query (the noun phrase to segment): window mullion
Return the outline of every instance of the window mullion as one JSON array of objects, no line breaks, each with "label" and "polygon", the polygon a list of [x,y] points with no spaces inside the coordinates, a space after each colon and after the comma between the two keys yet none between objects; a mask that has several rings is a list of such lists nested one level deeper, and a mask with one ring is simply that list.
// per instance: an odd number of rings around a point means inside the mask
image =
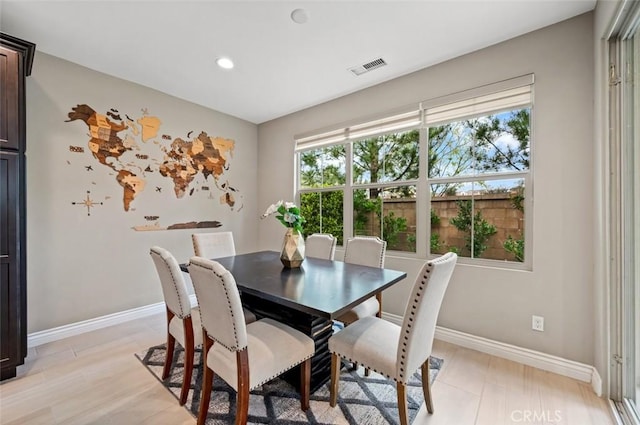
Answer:
[{"label": "window mullion", "polygon": [[[525,182],[524,193],[525,198],[524,211],[525,212],[524,219],[524,227],[523,231],[525,236],[533,234],[533,187],[531,174],[523,177]],[[532,268],[533,264],[533,248],[533,237],[525,237],[524,256],[525,254],[524,262],[528,267]]]},{"label": "window mullion", "polygon": [[352,237],[353,237],[353,165],[353,153],[352,142],[348,142],[345,147],[346,158],[345,181],[343,203],[343,237],[345,241]]},{"label": "window mullion", "polygon": [[429,254],[429,242],[431,234],[430,223],[430,191],[427,174],[428,166],[428,128],[421,128],[419,134],[419,164],[418,181],[416,185],[416,253],[418,257],[423,258]]}]

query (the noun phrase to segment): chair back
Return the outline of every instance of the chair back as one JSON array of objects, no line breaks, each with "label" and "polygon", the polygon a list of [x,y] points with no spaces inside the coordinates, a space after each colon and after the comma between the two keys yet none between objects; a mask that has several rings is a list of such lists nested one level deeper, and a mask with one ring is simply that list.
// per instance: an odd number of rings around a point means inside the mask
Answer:
[{"label": "chair back", "polygon": [[198,257],[192,257],[188,267],[200,309],[200,314],[202,326],[209,337],[231,351],[239,351],[247,346],[247,333],[242,305],[236,282],[231,273],[216,261]]},{"label": "chair back", "polygon": [[457,255],[450,252],[426,263],[417,277],[408,303],[405,311],[397,355],[397,376],[405,383],[409,378],[428,358],[431,354],[437,319],[444,295],[457,260]]},{"label": "chair back", "polygon": [[192,239],[195,256],[211,259],[232,256],[236,255],[235,245],[232,232],[217,232],[213,233],[196,233],[192,234]]},{"label": "chair back", "polygon": [[305,246],[305,256],[310,257],[319,258],[333,261],[337,242],[337,238],[330,234],[325,234],[315,233],[306,237]]},{"label": "chair back", "polygon": [[183,273],[175,257],[167,250],[158,246],[153,246],[150,250],[150,254],[154,262],[161,284],[166,307],[179,318],[182,319],[191,315],[191,305]]},{"label": "chair back", "polygon": [[387,242],[377,237],[358,236],[353,238],[348,239],[346,244],[345,251],[344,262],[348,263],[380,268],[384,267],[386,248]]}]

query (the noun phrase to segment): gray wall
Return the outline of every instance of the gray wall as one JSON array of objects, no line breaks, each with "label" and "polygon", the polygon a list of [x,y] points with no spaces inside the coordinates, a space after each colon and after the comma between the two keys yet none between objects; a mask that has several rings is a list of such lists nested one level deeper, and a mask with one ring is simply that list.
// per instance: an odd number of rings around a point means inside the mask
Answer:
[{"label": "gray wall", "polygon": [[[136,232],[131,227],[146,224],[145,215],[159,215],[161,225],[187,221],[218,220],[224,225],[217,230],[233,230],[238,252],[253,251],[257,224],[257,126],[253,124],[132,83],[108,76],[37,51],[32,75],[27,78],[27,139],[28,327],[30,333],[162,301],[162,295],[156,273],[148,253],[151,245],[160,245],[172,251],[179,261],[185,261],[192,255],[191,230]],[[234,154],[220,184],[227,180],[239,191],[237,206],[232,210],[217,199],[221,191],[213,190],[214,200],[201,191],[179,199],[173,194],[173,183],[157,173],[146,173],[147,186],[132,203],[130,211],[124,212],[122,187],[117,183],[113,171],[93,158],[88,148],[88,128],[83,121],[65,122],[72,107],[84,102],[103,115],[112,107],[132,117],[140,117],[142,108],[161,119],[162,124],[157,137],[144,143],[138,142],[141,154],[158,155],[158,144],[169,145],[160,136],[165,134],[186,139],[188,131],[194,131],[193,137],[201,131],[235,141]],[[70,203],[85,199],[88,189],[93,199],[105,203],[92,209],[91,216],[87,216],[87,209]],[[84,154],[70,153],[69,145],[84,146]],[[206,183],[199,177],[200,183],[215,187],[211,177]],[[90,165],[94,171],[83,168]]]},{"label": "gray wall", "polygon": [[[594,180],[593,162],[593,111],[594,89],[593,14],[589,13],[338,99],[259,125],[258,188],[258,210],[279,199],[291,200],[294,196],[294,135],[375,114],[413,103],[530,73],[535,73],[535,102],[532,128],[534,189],[533,231],[533,271],[520,271],[458,264],[438,318],[441,326],[589,364],[594,362],[593,231],[594,194],[589,188]],[[420,266],[420,260],[388,256],[386,267],[408,271],[407,279],[384,293],[384,311],[395,314],[403,314],[410,287]],[[274,220],[265,220],[259,224],[260,248],[279,249],[284,229]],[[545,316],[545,333],[531,331],[531,314]]]}]

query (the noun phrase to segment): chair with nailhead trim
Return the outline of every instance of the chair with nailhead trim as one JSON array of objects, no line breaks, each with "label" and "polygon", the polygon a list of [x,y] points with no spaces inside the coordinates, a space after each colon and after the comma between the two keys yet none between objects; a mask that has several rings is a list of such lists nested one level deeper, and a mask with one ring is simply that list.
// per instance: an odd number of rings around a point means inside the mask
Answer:
[{"label": "chair with nailhead trim", "polygon": [[193,256],[188,267],[200,308],[204,347],[204,373],[197,425],[205,424],[211,396],[213,374],[215,373],[237,391],[236,416],[235,425],[246,424],[248,416],[249,392],[296,366],[300,365],[301,410],[306,411],[309,407],[310,385],[310,358],[315,354],[315,343],[310,337],[286,325],[268,318],[245,324],[244,315],[236,282],[232,274],[216,261]]},{"label": "chair with nailhead trim", "polygon": [[315,233],[308,236],[305,241],[305,256],[329,260],[334,260],[337,238],[330,234]]},{"label": "chair with nailhead trim", "polygon": [[[179,401],[181,405],[185,405],[187,398],[192,376],[195,348],[202,345],[200,314],[198,306],[192,307],[188,293],[184,275],[175,257],[167,250],[158,246],[150,248],[150,254],[153,260],[161,283],[167,314],[167,351],[162,376],[163,381],[168,377],[172,366],[176,339],[185,351],[185,368]],[[256,317],[252,312],[245,310],[244,314],[247,324],[255,321]]]},{"label": "chair with nailhead trim", "polygon": [[339,375],[341,363],[340,358],[359,363],[387,377],[396,381],[399,415],[401,425],[408,424],[406,386],[409,379],[417,369],[421,369],[423,390],[427,411],[433,414],[433,403],[431,397],[429,377],[429,363],[437,319],[444,295],[457,260],[456,253],[448,253],[440,257],[426,262],[418,276],[412,290],[410,300],[406,307],[402,327],[376,317],[369,317],[361,319],[332,336],[328,341],[331,358],[330,406],[335,407],[337,400]]},{"label": "chair with nailhead trim", "polygon": [[[344,262],[347,263],[382,268],[384,267],[386,248],[387,242],[377,237],[358,236],[353,238],[348,239],[345,246]],[[381,317],[382,293],[378,292],[375,297],[372,297],[359,304],[336,319],[346,325],[353,323],[358,320],[363,318],[372,316]]]},{"label": "chair with nailhead trim", "polygon": [[200,331],[200,317],[198,307],[192,308],[183,274],[176,259],[169,251],[157,246],[150,248],[150,254],[154,262],[161,284],[166,307],[167,319],[167,351],[162,376],[163,381],[169,376],[174,354],[176,339],[185,351],[185,365],[180,397],[180,405],[185,404],[188,394],[192,374],[195,348],[202,344],[202,337]]},{"label": "chair with nailhead trim", "polygon": [[[383,268],[385,259],[386,249],[386,242],[377,237],[363,236],[358,236],[353,238],[348,239],[345,246],[344,262],[353,264]],[[375,296],[371,297],[359,304],[336,319],[336,321],[341,322],[346,326],[365,317],[375,316],[376,317],[382,317],[382,292],[378,292]],[[365,375],[370,376],[368,367],[365,371]],[[354,363],[354,369],[357,369],[358,365]]]},{"label": "chair with nailhead trim", "polygon": [[[226,257],[235,256],[236,252],[234,240],[232,231],[224,232],[198,233],[192,234],[192,240],[195,256],[211,259]],[[256,315],[245,307],[244,311],[246,324],[257,320]]]},{"label": "chair with nailhead trim", "polygon": [[232,232],[228,231],[224,232],[200,233],[192,233],[192,240],[195,256],[211,259],[237,255],[236,254],[234,240]]}]

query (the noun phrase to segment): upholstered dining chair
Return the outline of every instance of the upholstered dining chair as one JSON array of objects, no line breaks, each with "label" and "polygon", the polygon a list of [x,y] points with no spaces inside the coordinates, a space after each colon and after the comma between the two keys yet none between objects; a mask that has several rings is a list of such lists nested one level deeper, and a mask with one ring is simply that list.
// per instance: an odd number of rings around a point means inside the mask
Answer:
[{"label": "upholstered dining chair", "polygon": [[162,376],[163,381],[169,376],[174,354],[176,339],[185,350],[184,373],[180,396],[180,405],[185,404],[188,394],[192,374],[195,348],[202,344],[202,337],[199,311],[197,307],[192,308],[183,274],[178,263],[173,255],[167,250],[158,246],[153,246],[150,250],[150,254],[154,262],[161,284],[166,307],[167,319],[167,349]]},{"label": "upholstered dining chair", "polygon": [[225,232],[203,233],[196,233],[192,234],[192,239],[195,256],[211,259],[237,255],[236,254],[233,233],[229,231]]},{"label": "upholstered dining chair", "polygon": [[305,255],[308,257],[318,258],[330,260],[334,260],[335,251],[337,242],[337,238],[330,234],[313,233],[307,237],[305,243]]},{"label": "upholstered dining chair", "polygon": [[[185,404],[190,386],[193,367],[195,348],[202,345],[202,336],[199,306],[192,307],[190,301],[184,276],[176,259],[169,251],[158,246],[150,248],[150,254],[154,262],[161,284],[167,312],[167,351],[162,376],[163,381],[169,376],[174,355],[176,339],[185,350],[185,363],[183,381],[181,388],[180,401],[181,405]],[[247,323],[255,322],[256,318],[254,312],[244,309],[244,317]]]},{"label": "upholstered dining chair", "polygon": [[341,363],[340,358],[358,363],[396,381],[398,406],[401,425],[408,425],[407,410],[406,385],[409,379],[417,369],[421,368],[422,384],[427,411],[434,412],[429,379],[429,358],[431,353],[437,319],[444,295],[458,257],[455,253],[448,253],[425,263],[414,284],[409,301],[406,307],[402,327],[377,317],[365,317],[335,334],[328,341],[329,349],[332,354],[331,365],[330,405],[334,407],[337,401],[339,374]]},{"label": "upholstered dining chair", "polygon": [[[353,238],[348,239],[345,245],[345,249],[344,262],[354,264],[382,268],[384,267],[387,242],[377,237],[358,236]],[[383,294],[379,293],[374,297],[369,298],[341,316],[336,319],[348,325],[364,317],[373,316],[381,317],[382,295]]]},{"label": "upholstered dining chair", "polygon": [[[211,259],[231,256],[235,256],[236,254],[235,246],[232,232],[228,231],[226,232],[204,233],[198,233],[192,234],[192,240],[195,256]],[[255,314],[246,308],[244,310],[246,323],[250,323],[256,320]]]},{"label": "upholstered dining chair", "polygon": [[246,424],[248,416],[249,392],[301,363],[301,408],[305,411],[309,408],[310,378],[310,359],[315,352],[315,344],[311,338],[292,328],[274,320],[266,318],[245,325],[239,292],[233,275],[217,262],[199,257],[193,257],[188,267],[201,310],[201,315],[204,346],[204,373],[197,425],[205,424],[210,401],[213,376],[215,372],[237,392],[236,415],[235,425]]}]

